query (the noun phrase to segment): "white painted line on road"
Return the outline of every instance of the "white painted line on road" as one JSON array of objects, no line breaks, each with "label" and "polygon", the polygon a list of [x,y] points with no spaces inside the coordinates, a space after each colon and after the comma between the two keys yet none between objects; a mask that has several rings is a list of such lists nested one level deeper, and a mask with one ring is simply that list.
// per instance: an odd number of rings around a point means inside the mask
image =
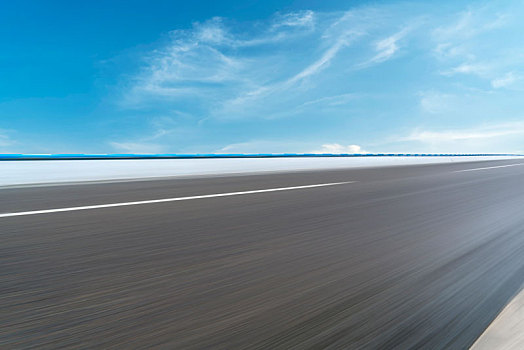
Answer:
[{"label": "white painted line on road", "polygon": [[524,165],[524,163],[517,163],[519,164],[514,164],[498,166],[487,167],[479,168],[468,169],[455,171],[453,172],[466,172],[473,171],[490,169],[501,168],[510,167],[515,166]]},{"label": "white painted line on road", "polygon": [[261,193],[283,191],[303,189],[332,186],[354,183],[356,181],[349,181],[345,182],[341,182],[297,186],[265,189],[257,190],[234,192],[192,196],[160,199],[139,201],[106,204],[83,206],[51,209],[30,211],[9,213],[4,213],[0,214],[0,218],[8,217],[32,215],[74,211],[95,209],[116,207],[148,204],[169,202],[190,200],[197,199],[234,196]]}]

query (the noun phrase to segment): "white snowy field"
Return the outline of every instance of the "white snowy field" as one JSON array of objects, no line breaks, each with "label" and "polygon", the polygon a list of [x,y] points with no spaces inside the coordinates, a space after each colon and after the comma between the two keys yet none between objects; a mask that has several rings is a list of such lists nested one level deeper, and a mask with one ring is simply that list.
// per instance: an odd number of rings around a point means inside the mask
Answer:
[{"label": "white snowy field", "polygon": [[106,160],[84,160],[0,161],[0,186],[71,182],[96,181],[180,176],[185,177],[192,176],[249,173],[319,169],[328,169],[362,167],[372,167],[417,164],[461,162],[488,160],[511,159],[516,157],[503,156],[491,157],[470,156],[450,157],[410,157],[362,157],[316,158],[280,158],[204,159]]}]

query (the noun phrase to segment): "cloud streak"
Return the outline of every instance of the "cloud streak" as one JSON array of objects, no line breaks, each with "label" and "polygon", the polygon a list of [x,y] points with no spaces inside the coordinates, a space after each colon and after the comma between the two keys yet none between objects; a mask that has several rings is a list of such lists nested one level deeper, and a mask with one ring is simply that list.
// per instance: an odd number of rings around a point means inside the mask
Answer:
[{"label": "cloud streak", "polygon": [[[372,41],[375,51],[366,64],[379,64],[392,58],[400,47],[399,43],[411,31],[409,26],[383,37],[382,28],[373,24],[373,19],[384,15],[375,8],[364,8],[338,13],[316,13],[310,10],[290,13],[278,13],[270,19],[247,24],[248,29],[241,32],[226,19],[216,17],[201,23],[194,23],[192,29],[171,31],[168,43],[150,53],[146,58],[144,68],[130,83],[122,101],[124,108],[146,108],[160,105],[176,105],[177,109],[184,110],[192,100],[200,106],[205,117],[223,119],[272,118],[296,111],[298,105],[303,105],[312,100],[320,100],[336,94],[325,92],[325,86],[338,86],[345,77],[341,72],[356,64],[356,59],[348,55],[348,49],[357,44],[362,45]],[[341,95],[351,92],[338,89],[337,93]]]},{"label": "cloud streak", "polygon": [[407,27],[385,38],[381,39],[374,44],[374,48],[376,53],[372,58],[365,62],[359,65],[359,67],[366,67],[375,64],[381,63],[391,59],[400,48],[399,42],[406,36],[411,29],[410,27]]},{"label": "cloud streak", "polygon": [[[1,149],[5,149],[8,147],[15,145],[16,143],[9,135],[9,131],[7,130],[0,129],[0,151]],[[5,151],[6,150],[2,151],[5,152]]]},{"label": "cloud streak", "polygon": [[[241,23],[225,18],[215,17],[172,32],[143,58],[141,69],[125,84],[121,106],[126,110],[136,110],[150,118],[177,110],[178,118],[198,132],[222,141],[212,143],[212,148],[221,151],[276,149],[306,151],[320,144],[320,136],[335,140],[354,139],[368,132],[367,138],[388,137],[383,130],[388,129],[388,134],[401,134],[415,125],[455,125],[455,129],[418,129],[395,140],[409,147],[415,144],[436,146],[443,143],[475,143],[480,148],[506,136],[521,135],[519,127],[503,128],[503,121],[515,119],[520,108],[515,94],[522,89],[524,50],[515,34],[518,24],[511,8],[520,6],[509,0],[502,5],[481,4],[464,8],[459,5],[449,6],[453,11],[431,4],[411,6],[405,4],[357,6],[347,11],[323,12],[308,10],[275,14],[269,18]],[[146,149],[149,144],[166,146],[172,132],[171,126],[152,132],[150,137],[123,138],[112,146],[122,149]],[[355,153],[363,150],[339,141],[323,145],[319,150],[332,153]],[[299,146],[291,142],[271,141],[283,134],[283,130],[316,140]],[[481,121],[494,128],[466,128]],[[228,130],[236,126],[240,129],[234,137]],[[509,42],[499,42],[501,37]]]},{"label": "cloud streak", "polygon": [[507,87],[511,85],[520,79],[517,77],[515,73],[511,72],[509,72],[503,76],[498,78],[493,79],[491,82],[492,87],[496,89]]},{"label": "cloud streak", "polygon": [[473,128],[437,131],[419,130],[415,130],[407,136],[400,138],[401,141],[415,141],[427,143],[443,143],[451,141],[477,140],[484,139],[500,138],[515,135],[524,135],[524,122],[512,122],[510,123],[505,123],[490,125],[479,126]]},{"label": "cloud streak", "polygon": [[165,150],[163,146],[158,144],[151,143],[131,142],[110,142],[110,146],[114,148],[118,152],[130,153],[135,154],[152,154],[163,153]]},{"label": "cloud streak", "polygon": [[321,154],[363,154],[368,153],[362,149],[360,145],[343,145],[336,143],[331,144],[323,144],[321,149],[313,151],[312,153]]}]

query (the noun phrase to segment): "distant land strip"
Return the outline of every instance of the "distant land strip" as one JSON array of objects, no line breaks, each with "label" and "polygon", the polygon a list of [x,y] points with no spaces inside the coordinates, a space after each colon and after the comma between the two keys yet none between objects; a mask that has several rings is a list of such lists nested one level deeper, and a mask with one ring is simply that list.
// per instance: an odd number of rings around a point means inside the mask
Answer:
[{"label": "distant land strip", "polygon": [[293,153],[271,154],[266,154],[0,154],[0,161],[48,160],[114,160],[137,159],[211,159],[234,158],[313,158],[317,157],[321,158],[338,157],[472,157],[501,156],[524,156],[521,154],[445,154],[403,153],[388,154],[384,153],[375,154],[371,153],[357,154],[336,154],[324,153],[320,154],[312,153],[307,153],[301,154]]}]

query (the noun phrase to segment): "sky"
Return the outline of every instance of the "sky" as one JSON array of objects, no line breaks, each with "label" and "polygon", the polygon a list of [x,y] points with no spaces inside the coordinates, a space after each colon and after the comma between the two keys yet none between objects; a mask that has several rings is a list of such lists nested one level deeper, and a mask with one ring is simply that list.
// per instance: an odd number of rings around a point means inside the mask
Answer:
[{"label": "sky", "polygon": [[524,153],[524,20],[523,1],[293,1],[289,0],[201,1],[34,1],[0,1],[0,153],[396,153]]}]

